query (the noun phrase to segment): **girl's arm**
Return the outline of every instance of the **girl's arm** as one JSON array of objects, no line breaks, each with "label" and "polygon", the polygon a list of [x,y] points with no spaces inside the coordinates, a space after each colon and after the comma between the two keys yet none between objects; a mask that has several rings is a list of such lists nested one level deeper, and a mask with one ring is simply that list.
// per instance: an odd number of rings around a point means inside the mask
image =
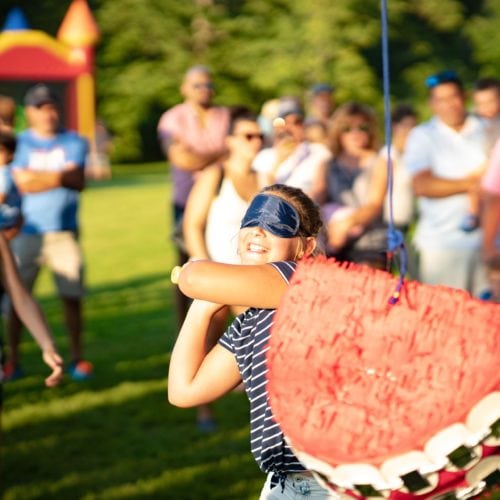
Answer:
[{"label": "girl's arm", "polygon": [[227,393],[241,382],[241,378],[238,367],[233,354],[218,344],[207,354],[205,348],[206,338],[211,319],[222,306],[208,302],[196,300],[191,305],[182,327],[171,355],[168,379],[168,397],[171,404],[180,407],[191,407],[210,402]]},{"label": "girl's arm", "polygon": [[56,351],[51,334],[42,312],[38,305],[30,294],[23,285],[18,273],[11,250],[4,236],[0,232],[0,255],[1,267],[6,289],[11,299],[13,306],[21,320],[30,332],[35,340],[42,350],[44,362],[52,369],[51,375],[45,379],[46,386],[55,386],[61,381],[63,374],[63,361]]},{"label": "girl's arm", "polygon": [[192,261],[183,267],[179,277],[179,286],[182,292],[189,297],[225,305],[274,309],[278,307],[282,297],[289,286],[277,269],[269,264],[259,265],[233,265],[199,260],[201,261]]},{"label": "girl's arm", "polygon": [[191,258],[208,259],[209,257],[205,241],[205,231],[208,213],[211,204],[217,193],[217,189],[222,175],[221,167],[214,165],[205,169],[198,177],[189,195],[183,219],[183,232],[188,252]]}]

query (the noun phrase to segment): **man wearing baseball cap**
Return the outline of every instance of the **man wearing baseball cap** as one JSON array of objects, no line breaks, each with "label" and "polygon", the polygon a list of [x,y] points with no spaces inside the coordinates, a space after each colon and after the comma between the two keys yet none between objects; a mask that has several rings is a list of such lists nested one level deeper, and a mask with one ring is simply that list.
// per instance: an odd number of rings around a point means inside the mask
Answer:
[{"label": "man wearing baseball cap", "polygon": [[[87,141],[75,132],[64,130],[60,122],[59,98],[52,88],[44,84],[38,84],[27,91],[24,102],[29,128],[18,136],[18,143],[12,166],[12,176],[22,199],[22,213],[24,221],[20,234],[13,242],[12,247],[17,259],[21,277],[28,289],[32,289],[41,265],[46,265],[53,273],[58,292],[63,304],[66,326],[70,334],[70,348],[72,361],[69,368],[70,375],[77,380],[87,379],[92,374],[92,365],[83,359],[82,346],[82,314],[81,301],[84,294],[83,279],[83,262],[81,249],[78,239],[78,218],[79,192],[83,190],[85,182],[84,169],[88,146]],[[19,361],[19,344],[22,324],[14,310],[10,308],[8,322],[10,357],[5,370],[7,379],[17,378],[23,374]]]}]

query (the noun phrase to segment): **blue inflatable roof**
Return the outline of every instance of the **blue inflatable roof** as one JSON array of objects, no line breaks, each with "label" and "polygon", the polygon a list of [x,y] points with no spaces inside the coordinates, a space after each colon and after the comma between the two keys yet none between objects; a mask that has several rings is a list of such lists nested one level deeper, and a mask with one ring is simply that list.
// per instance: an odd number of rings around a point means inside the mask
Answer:
[{"label": "blue inflatable roof", "polygon": [[22,10],[18,7],[13,7],[8,13],[4,22],[3,31],[17,31],[30,29],[28,22]]}]

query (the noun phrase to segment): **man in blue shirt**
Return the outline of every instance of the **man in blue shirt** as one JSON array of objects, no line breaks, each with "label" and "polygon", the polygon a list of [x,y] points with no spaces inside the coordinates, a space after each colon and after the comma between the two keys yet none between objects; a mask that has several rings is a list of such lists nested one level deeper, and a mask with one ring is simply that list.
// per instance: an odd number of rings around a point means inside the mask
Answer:
[{"label": "man in blue shirt", "polygon": [[[41,265],[46,265],[52,272],[63,304],[66,326],[70,334],[72,361],[69,370],[72,377],[78,380],[89,378],[93,366],[82,358],[82,315],[81,300],[84,294],[82,253],[78,240],[78,220],[79,192],[83,190],[85,183],[84,169],[88,146],[87,141],[74,132],[63,130],[60,126],[60,115],[57,96],[47,85],[39,84],[30,89],[25,96],[26,115],[30,128],[19,135],[17,149],[11,166],[13,179],[21,195],[24,223],[20,234],[13,242],[12,248],[17,258],[21,276],[27,288],[32,289]],[[18,349],[21,331],[21,322],[11,307],[8,322],[10,360],[6,367],[6,377],[12,379],[22,375]]]}]

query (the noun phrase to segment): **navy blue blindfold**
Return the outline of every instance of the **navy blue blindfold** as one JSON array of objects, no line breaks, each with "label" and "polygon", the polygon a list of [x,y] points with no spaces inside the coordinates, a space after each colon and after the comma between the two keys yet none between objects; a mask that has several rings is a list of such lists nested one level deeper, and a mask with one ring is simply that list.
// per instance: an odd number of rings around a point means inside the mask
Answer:
[{"label": "navy blue blindfold", "polygon": [[294,206],[279,196],[275,196],[270,194],[258,194],[252,201],[241,223],[240,228],[259,227],[281,238],[291,238],[299,235],[300,222],[300,218],[298,213]]}]

